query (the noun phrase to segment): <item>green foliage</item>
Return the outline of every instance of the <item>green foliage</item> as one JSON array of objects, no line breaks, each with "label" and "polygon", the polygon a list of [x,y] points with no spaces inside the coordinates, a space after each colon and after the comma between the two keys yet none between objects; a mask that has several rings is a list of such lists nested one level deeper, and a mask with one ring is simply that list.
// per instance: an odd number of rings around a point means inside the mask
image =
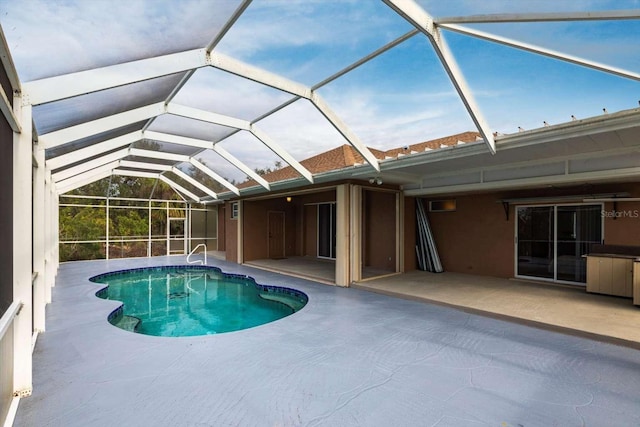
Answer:
[{"label": "green foliage", "polygon": [[[162,181],[155,179],[120,176],[114,175],[79,188],[68,194],[87,196],[133,198],[143,202],[118,201],[117,205],[124,206],[131,205],[131,208],[115,208],[116,202],[112,202],[112,207],[109,211],[109,231],[110,239],[119,238],[147,238],[149,230],[149,214],[146,202],[150,198],[168,200],[181,200],[174,190]],[[72,243],[76,241],[105,240],[107,220],[106,215],[106,200],[101,200],[97,204],[95,200],[69,199],[78,204],[92,204],[92,206],[61,206],[59,211],[60,241],[69,243],[60,243],[60,261],[98,259],[106,257],[105,243]],[[110,248],[110,256],[146,256],[146,242],[122,242]],[[166,211],[154,209],[152,215],[154,234],[166,235]],[[172,209],[174,216],[180,216],[176,209]],[[154,206],[159,206],[154,201]]]}]

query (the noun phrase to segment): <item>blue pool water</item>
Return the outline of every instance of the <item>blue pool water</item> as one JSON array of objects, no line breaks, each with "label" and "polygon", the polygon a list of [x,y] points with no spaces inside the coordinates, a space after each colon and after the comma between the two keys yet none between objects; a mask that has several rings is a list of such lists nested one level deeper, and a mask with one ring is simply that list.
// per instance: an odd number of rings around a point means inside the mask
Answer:
[{"label": "blue pool water", "polygon": [[196,266],[172,266],[147,268],[114,272],[92,277],[91,281],[109,285],[96,293],[99,298],[121,301],[123,305],[109,316],[109,322],[123,329],[148,335],[163,336],[191,336],[215,334],[246,329],[283,318],[301,309],[308,300],[306,294],[293,289],[257,284],[251,277],[226,274],[216,267]]}]

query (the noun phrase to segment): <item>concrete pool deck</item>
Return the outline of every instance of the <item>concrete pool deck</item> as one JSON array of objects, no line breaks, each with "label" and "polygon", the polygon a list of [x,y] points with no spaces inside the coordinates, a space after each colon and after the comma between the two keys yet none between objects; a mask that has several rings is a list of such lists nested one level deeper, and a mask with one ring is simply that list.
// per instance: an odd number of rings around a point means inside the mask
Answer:
[{"label": "concrete pool deck", "polygon": [[119,304],[93,296],[100,286],[87,281],[90,276],[109,271],[153,265],[184,264],[184,257],[77,262],[61,264],[53,294],[53,303],[47,307],[47,331],[38,337],[34,354],[34,391],[32,397],[21,399],[15,426],[110,426],[114,425],[157,426],[319,426],[550,426],[640,425],[640,350],[526,326],[434,304],[391,297],[360,289],[335,287],[213,259],[208,262],[227,272],[251,275],[260,283],[292,287],[307,293],[310,301],[303,310],[279,321],[242,331],[204,337],[164,338],[128,333],[109,324],[105,318]]}]

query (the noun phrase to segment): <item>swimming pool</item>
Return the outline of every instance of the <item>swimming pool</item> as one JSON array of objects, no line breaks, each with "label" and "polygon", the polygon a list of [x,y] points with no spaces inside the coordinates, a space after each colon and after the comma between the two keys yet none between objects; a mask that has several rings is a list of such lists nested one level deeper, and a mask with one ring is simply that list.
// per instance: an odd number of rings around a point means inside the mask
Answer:
[{"label": "swimming pool", "polygon": [[290,315],[304,307],[309,299],[305,294],[295,289],[257,284],[250,276],[227,274],[215,267],[201,266],[163,266],[113,272],[91,277],[91,281],[109,285],[97,291],[96,296],[104,299],[121,301],[123,304],[109,315],[108,321],[116,326],[129,331],[156,336],[191,336],[217,334],[245,329],[271,322]]}]

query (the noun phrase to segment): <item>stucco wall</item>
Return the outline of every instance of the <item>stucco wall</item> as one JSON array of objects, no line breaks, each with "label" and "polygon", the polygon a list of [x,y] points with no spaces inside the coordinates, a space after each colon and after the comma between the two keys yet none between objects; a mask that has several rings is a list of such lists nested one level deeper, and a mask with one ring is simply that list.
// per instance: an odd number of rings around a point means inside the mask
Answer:
[{"label": "stucco wall", "polygon": [[[445,271],[457,272],[502,277],[512,277],[514,262],[514,231],[513,206],[507,222],[502,204],[496,202],[501,198],[496,194],[481,195],[455,197],[457,205],[456,211],[450,212],[428,212],[428,216],[438,251]],[[428,210],[428,204],[425,203],[425,209]]]},{"label": "stucco wall", "polygon": [[417,261],[415,249],[416,243],[416,215],[415,211],[416,207],[416,199],[413,197],[405,197],[404,202],[404,271],[408,272],[417,269]]},{"label": "stucco wall", "polygon": [[268,222],[269,212],[284,212],[285,216],[285,221],[284,225],[285,229],[284,235],[285,243],[285,256],[296,256],[296,217],[297,203],[287,202],[283,196],[278,198],[258,201],[245,201],[243,207],[244,257],[245,261],[268,258],[269,257],[268,236]]},{"label": "stucco wall", "polygon": [[224,232],[225,238],[225,260],[233,262],[238,262],[237,253],[237,241],[238,219],[231,219],[231,211],[232,213],[231,204],[233,203],[227,202],[224,209],[225,215],[225,228]]},{"label": "stucco wall", "polygon": [[363,194],[363,262],[364,266],[390,271],[395,271],[396,265],[396,193],[365,190]]},{"label": "stucco wall", "polygon": [[[514,222],[515,208],[512,204],[509,209],[509,218],[507,222],[503,206],[498,201],[502,199],[526,198],[561,197],[578,194],[582,195],[616,193],[629,193],[629,197],[640,198],[640,183],[615,183],[609,184],[513,191],[461,196],[445,196],[424,200],[456,199],[458,209],[454,212],[428,212],[436,243],[445,271],[458,272],[509,278],[514,277],[515,247],[515,227]],[[615,215],[612,202],[604,203],[604,240],[605,244],[640,246],[640,202],[618,202]],[[414,253],[409,253],[411,232],[409,223],[415,223],[412,202],[409,198],[405,199],[407,224],[405,230],[407,241],[405,246],[407,267],[415,258]]]}]

